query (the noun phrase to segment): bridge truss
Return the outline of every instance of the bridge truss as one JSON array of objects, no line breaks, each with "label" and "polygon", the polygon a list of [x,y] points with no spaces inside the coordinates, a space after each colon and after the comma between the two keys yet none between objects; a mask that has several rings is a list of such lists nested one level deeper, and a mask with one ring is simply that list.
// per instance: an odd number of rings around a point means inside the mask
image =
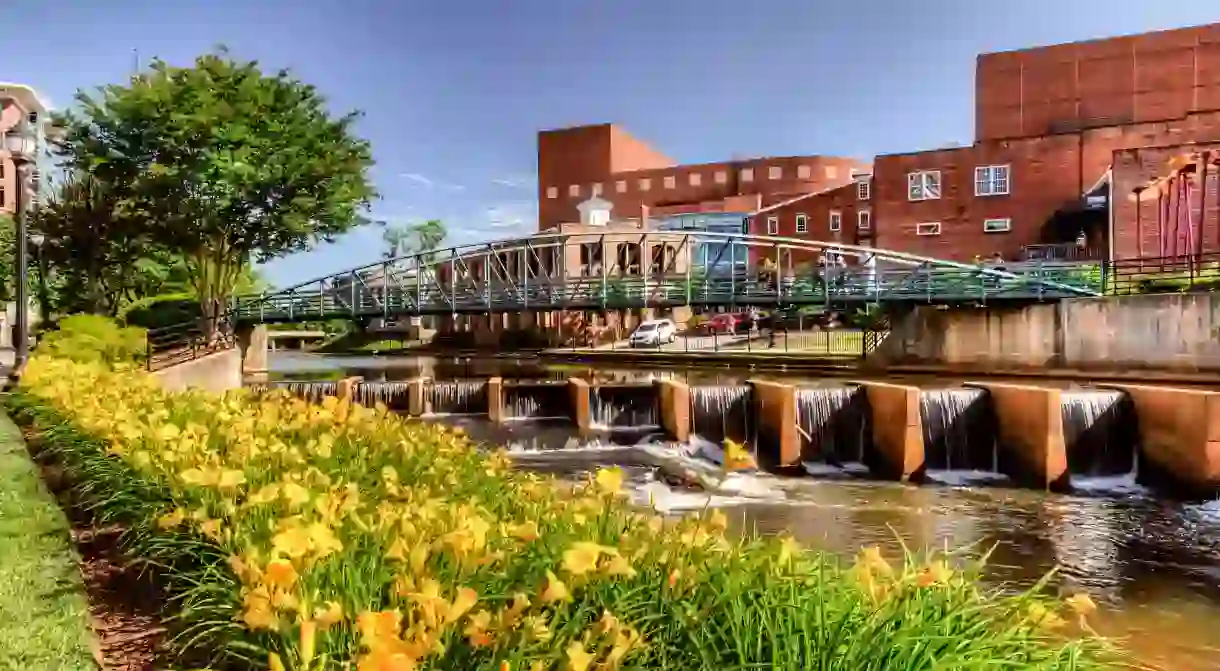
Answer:
[{"label": "bridge truss", "polygon": [[455,314],[726,306],[801,306],[901,302],[945,303],[1041,300],[1100,295],[1101,271],[1097,265],[1038,263],[995,266],[972,265],[868,247],[790,238],[704,232],[621,232],[544,234],[401,256],[319,278],[280,291],[235,297],[231,315],[239,322],[284,322]]}]

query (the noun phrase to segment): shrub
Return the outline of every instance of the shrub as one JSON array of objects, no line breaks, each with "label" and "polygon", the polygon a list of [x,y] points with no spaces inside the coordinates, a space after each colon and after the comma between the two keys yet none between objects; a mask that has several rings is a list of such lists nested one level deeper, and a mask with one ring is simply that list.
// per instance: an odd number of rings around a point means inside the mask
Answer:
[{"label": "shrub", "polygon": [[318,406],[281,394],[166,392],[142,372],[112,372],[102,366],[38,358],[30,365],[20,394],[10,399],[20,418],[37,426],[78,482],[78,496],[106,521],[127,525],[127,550],[164,570],[180,632],[178,646],[201,651],[216,667],[269,665],[273,669],[412,669],[780,669],[970,669],[999,664],[1012,669],[1079,669],[1097,666],[1093,643],[1061,637],[1060,605],[1030,593],[1013,596],[983,593],[970,571],[961,572],[940,561],[895,568],[869,550],[852,567],[801,549],[790,539],[728,540],[724,513],[715,512],[668,520],[630,507],[620,495],[621,471],[604,469],[583,486],[565,488],[540,475],[512,470],[504,452],[482,450],[461,433],[330,398]]},{"label": "shrub", "polygon": [[146,351],[146,330],[139,327],[123,327],[108,317],[85,314],[79,314],[62,318],[59,322],[58,329],[44,334],[36,348],[39,355],[55,357],[81,362],[103,362],[111,364],[135,362],[143,358]]}]

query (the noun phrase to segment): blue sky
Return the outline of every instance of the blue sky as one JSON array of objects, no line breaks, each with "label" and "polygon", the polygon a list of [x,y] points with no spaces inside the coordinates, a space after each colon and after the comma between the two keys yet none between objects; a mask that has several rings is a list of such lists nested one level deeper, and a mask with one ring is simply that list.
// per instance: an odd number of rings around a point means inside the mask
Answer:
[{"label": "blue sky", "polygon": [[[374,144],[376,182],[383,196],[374,213],[390,221],[443,218],[455,243],[506,237],[535,229],[536,130],[587,123],[616,122],[681,162],[717,161],[734,156],[823,154],[858,156],[932,148],[972,140],[974,58],[977,53],[1220,21],[1218,0],[1021,0],[1013,2],[950,0],[896,1],[738,0],[526,0],[508,3],[491,0],[292,0],[137,1],[44,0],[6,3],[0,11],[4,50],[0,79],[29,83],[60,107],[70,105],[74,91],[125,78],[136,56],[184,64],[219,43],[270,68],[287,67],[325,93],[335,111],[364,110],[358,131]],[[265,274],[280,286],[375,260],[381,250],[380,231],[362,229],[329,246],[269,264]]]}]

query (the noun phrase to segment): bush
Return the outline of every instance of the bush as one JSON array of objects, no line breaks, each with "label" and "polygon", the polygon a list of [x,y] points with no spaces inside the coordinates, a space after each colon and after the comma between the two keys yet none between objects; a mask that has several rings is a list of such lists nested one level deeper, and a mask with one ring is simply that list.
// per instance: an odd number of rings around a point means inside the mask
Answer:
[{"label": "bush", "polygon": [[80,362],[102,362],[111,364],[128,363],[141,360],[146,355],[146,330],[138,327],[122,327],[110,318],[96,315],[80,314],[62,318],[59,322],[58,329],[44,334],[38,344],[36,353],[41,356],[55,357]]},{"label": "bush", "polygon": [[1085,669],[1097,666],[1093,643],[1061,636],[1060,604],[1034,595],[984,594],[971,571],[957,571],[940,561],[894,567],[869,550],[852,567],[801,549],[791,539],[729,540],[720,511],[669,520],[630,507],[619,493],[622,472],[606,469],[575,490],[512,468],[505,453],[481,450],[460,432],[329,398],[319,406],[284,395],[167,393],[143,372],[113,372],[100,365],[38,359],[30,364],[20,393],[10,399],[21,419],[35,425],[81,485],[77,494],[107,522],[124,524],[128,552],[162,569],[181,631],[176,641],[220,667],[269,665],[274,669],[411,669],[494,670],[565,669],[974,669],[999,665],[1013,669]]},{"label": "bush", "polygon": [[198,299],[188,294],[173,294],[142,299],[128,306],[121,317],[126,324],[151,329],[157,329],[194,322],[201,319],[202,314]]}]

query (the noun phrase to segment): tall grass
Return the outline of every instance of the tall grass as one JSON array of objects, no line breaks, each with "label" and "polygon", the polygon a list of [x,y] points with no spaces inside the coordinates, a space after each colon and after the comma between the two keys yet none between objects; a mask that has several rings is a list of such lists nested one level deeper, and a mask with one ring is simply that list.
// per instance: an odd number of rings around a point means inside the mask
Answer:
[{"label": "tall grass", "polygon": [[914,559],[895,568],[868,550],[852,565],[802,550],[789,538],[730,540],[719,511],[670,520],[629,507],[618,491],[623,474],[607,469],[574,491],[531,473],[513,471],[505,455],[474,444],[461,433],[332,399],[316,406],[282,395],[166,393],[144,374],[60,360],[35,359],[11,404],[67,465],[83,500],[103,518],[125,525],[127,550],[158,568],[169,587],[179,650],[225,665],[297,669],[449,669],[844,669],[1093,669],[1102,665],[1098,642],[1074,634],[1059,614],[1085,614],[1089,603],[1074,600],[1075,610],[1033,592],[1014,595],[982,590],[973,569]]}]

